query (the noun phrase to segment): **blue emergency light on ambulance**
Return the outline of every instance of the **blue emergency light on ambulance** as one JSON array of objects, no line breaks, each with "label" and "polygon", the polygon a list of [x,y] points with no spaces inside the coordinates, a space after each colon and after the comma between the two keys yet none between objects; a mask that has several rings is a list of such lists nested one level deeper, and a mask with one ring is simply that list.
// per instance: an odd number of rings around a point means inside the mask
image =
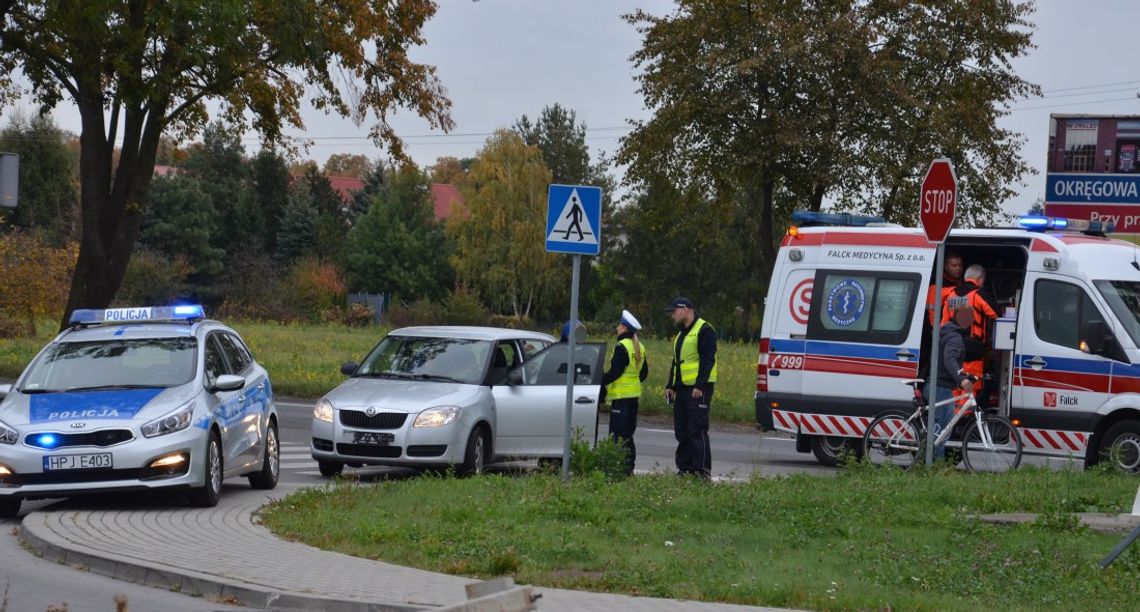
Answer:
[{"label": "blue emergency light on ambulance", "polygon": [[[944,249],[960,261],[960,275],[978,288],[944,295],[944,303],[986,289],[990,315],[977,324],[983,370],[980,405],[1009,419],[1022,439],[1025,454],[1070,457],[1092,464],[1108,461],[1122,471],[1140,474],[1135,440],[1140,440],[1140,263],[1140,246],[1105,236],[1107,223],[1030,214],[1017,220],[1015,228],[950,229]],[[810,213],[793,216],[804,227],[792,227],[783,239],[771,273],[758,348],[755,406],[758,425],[796,435],[796,450],[814,453],[820,462],[834,466],[846,452],[863,453],[863,437],[874,418],[890,410],[913,412],[913,391],[899,381],[928,377],[936,250],[920,229]]]}]

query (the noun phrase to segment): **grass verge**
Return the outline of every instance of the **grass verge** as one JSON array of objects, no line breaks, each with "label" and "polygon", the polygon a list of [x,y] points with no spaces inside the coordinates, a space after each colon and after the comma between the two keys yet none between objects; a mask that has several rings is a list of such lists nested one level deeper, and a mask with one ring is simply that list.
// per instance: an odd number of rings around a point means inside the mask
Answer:
[{"label": "grass verge", "polygon": [[[255,357],[269,372],[277,394],[316,399],[344,381],[338,369],[344,361],[360,361],[388,330],[378,327],[351,328],[339,325],[285,324],[266,322],[239,322],[232,325],[250,345]],[[712,419],[725,422],[754,423],[754,398],[757,349],[751,344],[720,342],[718,350],[719,378],[713,403]],[[663,339],[645,339],[644,343],[650,362],[650,374],[641,403],[641,414],[672,415],[672,410],[664,400],[663,391],[671,358],[671,342]],[[57,328],[53,322],[46,321],[40,325],[38,336],[0,340],[0,377],[16,378],[41,347],[54,337]],[[606,341],[612,348],[612,337]]]},{"label": "grass verge", "polygon": [[[1100,471],[1082,472],[1027,469],[1006,475],[974,475],[945,470],[904,472],[855,467],[833,477],[795,476],[716,486],[683,477],[650,476],[609,483],[599,476],[575,479],[568,487],[552,476],[487,476],[463,480],[429,477],[360,486],[345,483],[303,490],[267,507],[261,519],[275,534],[325,549],[442,572],[482,578],[511,574],[523,583],[661,597],[828,610],[867,609],[960,610],[987,609],[1134,609],[1136,584],[1140,576],[1140,549],[1133,548],[1105,572],[1096,565],[1120,538],[1091,532],[1077,525],[1070,513],[1088,511],[1123,512],[1135,493],[1136,479]],[[974,514],[1010,511],[1043,512],[1043,519],[1029,526],[992,526],[970,518]]]}]

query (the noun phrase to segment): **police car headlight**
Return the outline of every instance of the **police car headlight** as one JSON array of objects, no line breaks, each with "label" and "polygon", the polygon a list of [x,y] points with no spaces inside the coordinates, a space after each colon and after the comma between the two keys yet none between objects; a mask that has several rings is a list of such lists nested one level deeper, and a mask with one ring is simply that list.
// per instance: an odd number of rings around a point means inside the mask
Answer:
[{"label": "police car headlight", "polygon": [[430,408],[417,415],[412,427],[423,428],[439,427],[451,424],[457,420],[461,410],[459,406],[440,406],[438,407]]},{"label": "police car headlight", "polygon": [[332,404],[326,399],[320,399],[314,407],[313,418],[317,420],[330,423],[333,421],[334,409]]},{"label": "police car headlight", "polygon": [[18,432],[4,423],[0,421],[0,443],[9,444],[15,444],[18,439]]},{"label": "police car headlight", "polygon": [[144,436],[148,438],[172,433],[186,429],[190,425],[195,407],[197,402],[191,402],[163,416],[153,420],[145,424],[141,427],[141,431]]}]

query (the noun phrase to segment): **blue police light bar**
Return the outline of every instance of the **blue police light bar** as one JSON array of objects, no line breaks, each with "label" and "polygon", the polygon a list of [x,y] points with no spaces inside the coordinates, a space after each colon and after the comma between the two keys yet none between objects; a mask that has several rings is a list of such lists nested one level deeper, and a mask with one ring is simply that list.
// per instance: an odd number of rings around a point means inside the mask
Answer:
[{"label": "blue police light bar", "polygon": [[792,222],[800,226],[813,226],[817,225],[862,227],[874,223],[886,223],[885,219],[881,217],[849,214],[850,213],[822,213],[803,210],[793,211]]},{"label": "blue police light bar", "polygon": [[202,305],[179,305],[174,306],[124,308],[104,309],[78,309],[73,312],[70,318],[70,325],[90,325],[128,323],[187,321],[202,319],[206,316]]}]

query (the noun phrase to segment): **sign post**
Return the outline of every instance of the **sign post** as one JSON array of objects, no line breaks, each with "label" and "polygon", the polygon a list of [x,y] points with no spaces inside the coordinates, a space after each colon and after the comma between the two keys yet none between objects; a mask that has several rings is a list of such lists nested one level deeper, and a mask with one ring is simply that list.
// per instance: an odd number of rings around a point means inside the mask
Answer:
[{"label": "sign post", "polygon": [[933,464],[933,451],[937,379],[940,352],[939,347],[941,320],[943,316],[941,298],[943,277],[944,243],[954,221],[957,201],[957,182],[952,163],[946,157],[933,160],[923,180],[920,191],[920,220],[927,239],[937,245],[935,268],[935,285],[930,364],[930,371],[926,382],[928,415],[925,461],[927,465]]},{"label": "sign post", "polygon": [[569,330],[567,341],[567,372],[562,477],[564,481],[569,481],[570,449],[574,384],[577,371],[576,352],[577,340],[575,330],[578,314],[579,287],[581,260],[582,255],[597,256],[600,251],[601,227],[601,187],[575,186],[551,184],[548,191],[548,216],[546,228],[546,251],[555,253],[573,254]]},{"label": "sign post", "polygon": [[19,155],[14,153],[4,153],[0,152],[0,208],[15,208],[18,202],[19,170]]}]

